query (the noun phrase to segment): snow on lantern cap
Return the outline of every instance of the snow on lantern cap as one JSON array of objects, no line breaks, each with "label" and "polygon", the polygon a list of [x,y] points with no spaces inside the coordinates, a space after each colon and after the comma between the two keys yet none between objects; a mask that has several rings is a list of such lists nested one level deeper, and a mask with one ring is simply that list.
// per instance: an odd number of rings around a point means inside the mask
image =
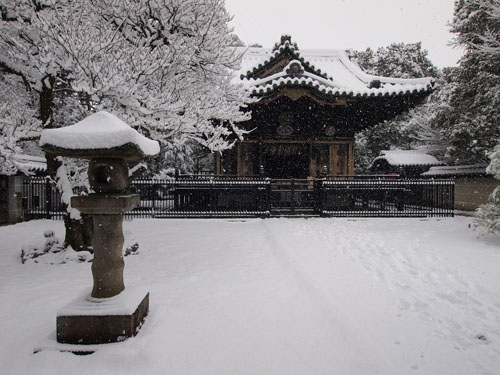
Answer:
[{"label": "snow on lantern cap", "polygon": [[159,143],[145,137],[115,116],[105,111],[100,111],[73,125],[61,128],[44,130],[41,135],[40,144],[43,150],[49,153],[70,157],[91,159],[96,158],[122,158],[130,160],[137,160],[156,155],[160,150]]}]

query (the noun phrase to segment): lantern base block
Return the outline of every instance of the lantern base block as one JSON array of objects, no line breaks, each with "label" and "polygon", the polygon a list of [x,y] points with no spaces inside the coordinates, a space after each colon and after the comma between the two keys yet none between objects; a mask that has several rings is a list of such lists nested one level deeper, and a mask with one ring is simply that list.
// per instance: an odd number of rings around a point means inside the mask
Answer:
[{"label": "lantern base block", "polygon": [[110,298],[92,298],[88,292],[80,296],[64,307],[57,313],[57,342],[68,344],[84,345],[103,344],[123,341],[136,335],[140,329],[149,311],[149,292],[142,288],[127,288],[117,295]]}]

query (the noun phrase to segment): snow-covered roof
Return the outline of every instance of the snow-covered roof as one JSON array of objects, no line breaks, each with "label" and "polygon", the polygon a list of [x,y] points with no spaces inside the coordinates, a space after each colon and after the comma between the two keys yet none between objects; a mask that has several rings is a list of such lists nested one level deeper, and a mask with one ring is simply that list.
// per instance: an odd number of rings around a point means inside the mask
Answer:
[{"label": "snow-covered roof", "polygon": [[429,170],[422,174],[422,176],[428,177],[459,176],[485,176],[489,173],[486,172],[487,164],[478,164],[474,165],[469,165],[447,166],[439,166],[431,167]]},{"label": "snow-covered roof", "polygon": [[42,172],[47,170],[47,166],[45,157],[28,155],[24,154],[16,154],[10,159],[14,164],[18,170],[24,171],[35,172]]},{"label": "snow-covered roof", "polygon": [[[431,77],[412,79],[402,79],[377,76],[366,73],[356,64],[349,59],[345,51],[339,50],[300,50],[286,39],[276,50],[254,47],[250,47],[240,52],[244,52],[240,69],[238,75],[242,82],[252,94],[264,94],[272,92],[277,88],[289,85],[301,85],[313,87],[324,94],[336,96],[391,96],[395,95],[426,92],[431,91],[434,85],[434,81]],[[269,66],[279,60],[279,56],[286,52],[294,58],[289,64],[280,71],[263,78],[259,78],[254,75],[264,67]]]},{"label": "snow-covered roof", "polygon": [[56,129],[49,129],[42,131],[40,139],[40,146],[46,146],[69,150],[103,150],[116,148],[131,144],[137,147],[138,151],[145,156],[152,156],[157,154],[160,150],[158,142],[146,138],[121,120],[115,116],[105,111],[101,111],[92,115],[73,125]]},{"label": "snow-covered roof", "polygon": [[389,165],[394,166],[423,166],[440,165],[444,164],[433,156],[427,154],[421,151],[413,150],[393,150],[389,151],[385,150],[380,152],[380,156],[379,156],[373,160],[372,165],[373,167],[378,161],[382,160],[386,161]]}]

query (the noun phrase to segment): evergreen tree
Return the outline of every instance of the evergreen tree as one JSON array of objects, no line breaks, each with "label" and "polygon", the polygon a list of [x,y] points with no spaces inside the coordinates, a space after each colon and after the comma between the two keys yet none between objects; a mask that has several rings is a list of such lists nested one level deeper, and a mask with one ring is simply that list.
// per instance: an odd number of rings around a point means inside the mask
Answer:
[{"label": "evergreen tree", "polygon": [[453,162],[459,164],[485,162],[495,146],[500,134],[500,65],[500,53],[492,47],[500,42],[500,10],[500,2],[496,0],[461,0],[456,2],[454,19],[452,25],[452,30],[456,35],[456,44],[465,48],[465,53],[454,73],[453,82],[454,86],[449,99],[449,106],[438,117],[439,126],[443,129],[450,144],[449,155]]},{"label": "evergreen tree", "polygon": [[351,56],[367,73],[389,77],[406,78],[439,77],[439,71],[428,58],[428,52],[422,49],[421,42],[415,43],[394,43],[386,47],[380,47],[375,53],[370,47],[363,51],[353,51]]},{"label": "evergreen tree", "polygon": [[[462,145],[473,155],[484,160],[484,154],[489,155],[490,163],[486,171],[500,180],[500,113],[499,109],[500,99],[500,0],[471,0],[469,1],[457,1],[455,9],[455,17],[453,23],[453,30],[456,34],[456,43],[466,48],[466,54],[460,62],[460,74],[456,80],[463,84],[466,79],[471,79],[471,85],[461,87],[456,92],[454,109],[466,111],[460,118],[459,136],[455,141],[457,145],[454,152]],[[477,210],[475,228],[481,227],[487,233],[500,232],[500,185],[491,193],[490,202],[482,206]],[[468,129],[464,123],[467,119],[471,120]]]},{"label": "evergreen tree", "polygon": [[[435,108],[439,94],[433,93],[434,99],[425,104],[400,115],[393,119],[364,130],[356,135],[356,141],[355,164],[357,173],[364,173],[370,165],[373,159],[379,155],[381,151],[395,148],[406,149],[419,148],[424,145],[430,146],[426,150],[436,155],[442,150],[439,146],[441,134],[429,126],[429,122]],[[423,50],[420,43],[394,43],[387,47],[381,47],[375,52],[369,48],[364,51],[351,51],[350,57],[365,71],[375,75],[402,78],[440,77],[440,72],[432,63],[427,56],[427,51]]]}]

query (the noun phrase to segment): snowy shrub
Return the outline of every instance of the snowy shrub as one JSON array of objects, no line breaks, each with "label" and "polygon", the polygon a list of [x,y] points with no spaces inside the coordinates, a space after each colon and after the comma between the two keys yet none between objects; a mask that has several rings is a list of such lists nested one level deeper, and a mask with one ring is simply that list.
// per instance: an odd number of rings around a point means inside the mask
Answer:
[{"label": "snowy shrub", "polygon": [[44,233],[45,240],[42,246],[34,245],[24,246],[21,251],[21,260],[23,264],[29,262],[51,264],[63,264],[71,261],[84,262],[93,260],[92,254],[86,251],[76,252],[70,247],[65,249],[62,243],[52,230],[46,230]]},{"label": "snowy shrub", "polygon": [[137,240],[134,235],[130,231],[124,230],[124,237],[123,254],[124,256],[135,255],[139,254],[139,244]]},{"label": "snowy shrub", "polygon": [[139,254],[138,253],[139,245],[137,242],[134,242],[125,248],[124,252],[124,256],[135,255]]},{"label": "snowy shrub", "polygon": [[[46,230],[44,232],[45,242],[41,245],[31,245],[23,246],[21,253],[21,260],[23,264],[32,262],[32,263],[55,264],[64,264],[70,262],[93,262],[93,254],[88,251],[76,251],[70,246],[65,248],[59,238],[55,236],[54,230]],[[135,238],[131,237],[129,232],[127,232],[123,248],[124,248],[124,256],[135,255],[139,254],[139,243]]]},{"label": "snowy shrub", "polygon": [[52,252],[58,252],[62,250],[63,249],[59,244],[59,240],[55,235],[54,231],[50,230],[46,230],[44,233],[44,237],[46,238],[44,245],[43,250],[45,253]]},{"label": "snowy shrub", "polygon": [[474,229],[482,229],[481,233],[496,233],[500,232],[500,190],[498,187],[491,196],[495,196],[494,197],[492,202],[482,205],[477,209],[476,213],[476,217],[475,221],[473,225]]},{"label": "snowy shrub", "polygon": [[21,251],[21,257],[23,265],[27,260],[38,258],[43,255],[51,253],[52,254],[56,254],[64,250],[64,246],[60,243],[59,239],[55,235],[55,233],[51,230],[47,230],[44,232],[44,236],[46,239],[42,247],[36,246],[28,246],[24,247]]}]

